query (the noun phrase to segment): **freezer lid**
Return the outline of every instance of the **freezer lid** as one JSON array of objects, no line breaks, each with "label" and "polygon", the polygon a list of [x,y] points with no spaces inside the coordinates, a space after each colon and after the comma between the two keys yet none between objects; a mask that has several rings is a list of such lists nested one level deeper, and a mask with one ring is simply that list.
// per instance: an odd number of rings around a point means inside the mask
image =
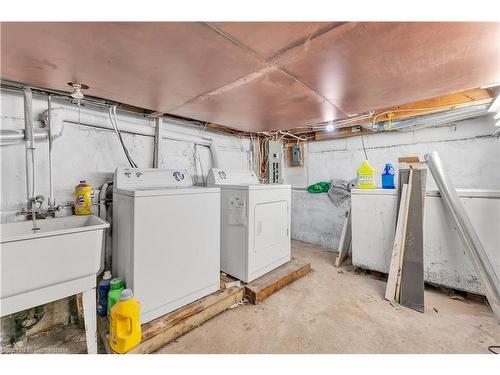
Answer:
[{"label": "freezer lid", "polygon": [[190,174],[184,169],[169,169],[147,168],[117,168],[114,177],[114,188],[128,190],[143,190],[151,188],[168,187],[183,187],[194,186]]},{"label": "freezer lid", "polygon": [[396,195],[397,193],[397,189],[351,189],[351,195]]},{"label": "freezer lid", "polygon": [[[483,198],[500,198],[500,190],[477,189],[456,189],[458,197],[469,197],[474,198],[472,197]],[[426,196],[441,196],[438,190],[430,190],[426,192]]]},{"label": "freezer lid", "polygon": [[[500,190],[476,189],[456,189],[458,197],[466,197],[489,198],[500,198]],[[352,189],[351,192],[352,195],[397,195],[397,189]],[[426,190],[426,196],[435,197],[440,197],[440,194],[438,190]]]},{"label": "freezer lid", "polygon": [[259,181],[257,175],[253,171],[247,170],[232,170],[228,169],[212,168],[209,172],[207,178],[207,186],[232,185],[259,185]]}]

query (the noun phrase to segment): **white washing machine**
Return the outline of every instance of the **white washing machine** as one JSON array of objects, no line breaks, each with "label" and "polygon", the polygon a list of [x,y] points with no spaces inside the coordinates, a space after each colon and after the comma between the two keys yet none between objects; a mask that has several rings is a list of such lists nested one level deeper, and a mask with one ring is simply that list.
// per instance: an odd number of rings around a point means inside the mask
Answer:
[{"label": "white washing machine", "polygon": [[245,282],[249,282],[291,260],[290,224],[291,220],[291,186],[279,184],[260,184],[254,172],[237,170],[225,170],[213,168],[209,173],[207,181],[209,186],[217,186],[221,188],[221,270],[226,273]]},{"label": "white washing machine", "polygon": [[132,288],[141,305],[141,323],[145,323],[218,290],[220,286],[220,189],[194,186],[190,176],[185,170],[118,168],[115,173],[113,195],[113,220],[112,224],[113,238],[112,268],[113,276],[123,278],[127,288]]}]

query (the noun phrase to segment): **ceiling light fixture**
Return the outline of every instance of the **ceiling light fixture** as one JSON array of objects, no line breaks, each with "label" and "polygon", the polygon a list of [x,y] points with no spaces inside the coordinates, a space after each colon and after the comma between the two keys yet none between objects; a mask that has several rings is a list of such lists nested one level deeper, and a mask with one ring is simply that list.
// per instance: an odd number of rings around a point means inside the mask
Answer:
[{"label": "ceiling light fixture", "polygon": [[73,102],[78,104],[84,97],[82,90],[86,90],[89,89],[89,86],[78,82],[68,82],[67,84],[73,88],[73,92],[69,95],[75,100]]},{"label": "ceiling light fixture", "polygon": [[332,132],[334,129],[334,125],[331,123],[326,126],[326,130],[329,132]]}]

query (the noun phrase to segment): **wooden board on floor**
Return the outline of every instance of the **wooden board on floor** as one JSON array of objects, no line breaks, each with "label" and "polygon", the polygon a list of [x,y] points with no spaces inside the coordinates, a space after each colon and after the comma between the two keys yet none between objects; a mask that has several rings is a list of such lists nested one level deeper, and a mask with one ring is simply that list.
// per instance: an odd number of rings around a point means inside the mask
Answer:
[{"label": "wooden board on floor", "polygon": [[341,234],[335,261],[335,267],[339,267],[346,258],[348,254],[351,244],[351,208],[349,207],[346,214]]},{"label": "wooden board on floor", "polygon": [[[244,296],[245,288],[242,286],[220,290],[159,318],[142,325],[142,342],[126,354],[145,354],[150,353],[158,349],[215,316],[243,300]],[[114,353],[109,346],[106,331],[106,322],[104,318],[99,318],[99,332],[107,353]]]},{"label": "wooden board on floor", "polygon": [[312,264],[297,260],[292,260],[279,267],[272,271],[245,285],[245,296],[251,304],[255,304],[260,303],[274,293],[300,278],[311,272],[311,265]]}]

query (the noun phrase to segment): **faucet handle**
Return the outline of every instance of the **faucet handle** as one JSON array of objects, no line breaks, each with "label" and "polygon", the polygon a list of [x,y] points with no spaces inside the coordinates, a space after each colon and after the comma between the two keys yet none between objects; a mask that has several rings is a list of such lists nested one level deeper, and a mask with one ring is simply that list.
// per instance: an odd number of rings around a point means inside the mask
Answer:
[{"label": "faucet handle", "polygon": [[17,216],[25,216],[30,214],[29,210],[25,207],[22,208],[17,212],[16,213]]}]

